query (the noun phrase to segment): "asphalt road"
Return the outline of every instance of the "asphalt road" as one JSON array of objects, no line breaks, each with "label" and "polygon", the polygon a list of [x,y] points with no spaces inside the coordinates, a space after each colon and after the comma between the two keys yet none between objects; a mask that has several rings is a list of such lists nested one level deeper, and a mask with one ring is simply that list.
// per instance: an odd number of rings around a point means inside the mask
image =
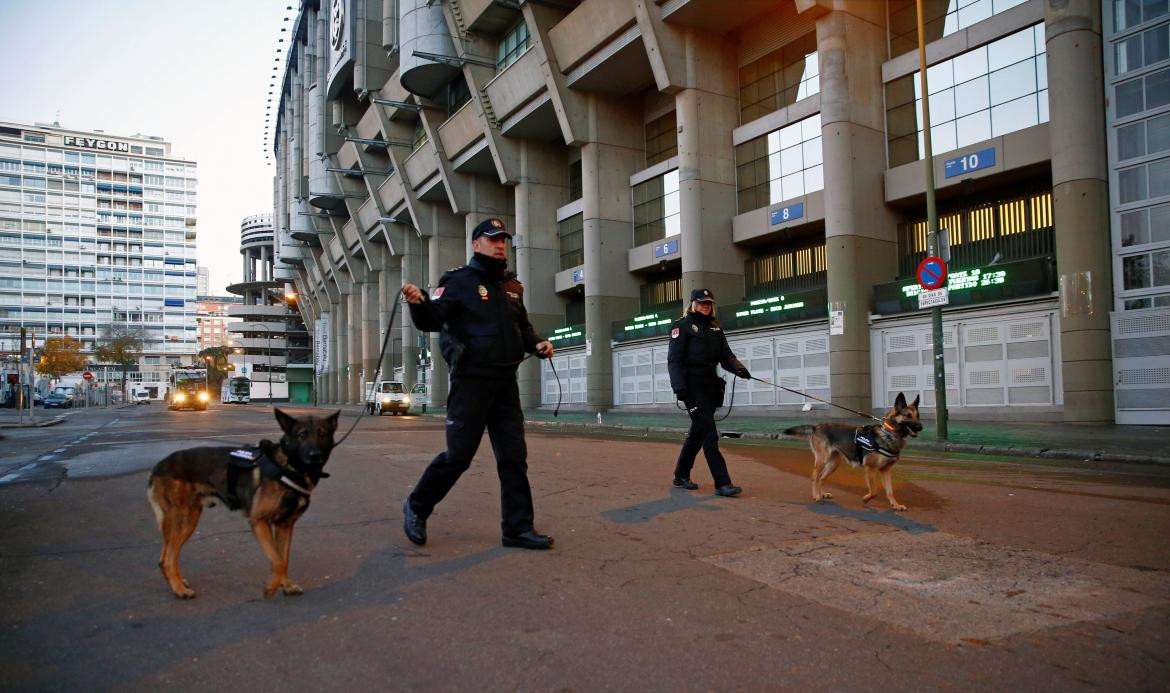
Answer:
[{"label": "asphalt road", "polygon": [[306,591],[301,597],[260,597],[268,565],[242,518],[219,507],[209,510],[183,553],[183,570],[199,597],[176,601],[156,568],[160,538],[144,493],[148,469],[171,449],[200,444],[243,443],[278,435],[270,409],[254,405],[175,413],[157,406],[76,412],[53,428],[8,430],[0,448],[0,689],[222,689],[226,688],[475,690],[906,689],[1166,690],[1170,629],[1170,469],[913,454],[899,463],[895,488],[910,511],[894,514],[880,497],[863,507],[860,472],[840,469],[830,480],[833,502],[810,504],[810,453],[789,443],[724,443],[734,481],[747,489],[741,498],[716,498],[702,460],[696,468],[697,493],[669,488],[678,439],[531,431],[528,439],[538,527],[558,539],[551,553],[500,547],[498,483],[486,441],[470,470],[431,518],[429,545],[416,548],[401,535],[401,500],[442,443],[442,420],[401,417],[367,418],[335,455],[294,540],[291,574]]}]

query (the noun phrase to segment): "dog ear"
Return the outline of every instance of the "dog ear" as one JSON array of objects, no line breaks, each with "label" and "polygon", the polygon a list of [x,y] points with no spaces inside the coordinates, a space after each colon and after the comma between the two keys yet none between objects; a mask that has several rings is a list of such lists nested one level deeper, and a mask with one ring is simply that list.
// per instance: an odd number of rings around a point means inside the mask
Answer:
[{"label": "dog ear", "polygon": [[278,408],[274,409],[275,417],[284,433],[291,433],[296,423],[295,419]]},{"label": "dog ear", "polygon": [[915,400],[913,402],[910,406],[915,409],[917,408],[919,404],[920,396],[916,396]]},{"label": "dog ear", "polygon": [[906,400],[903,393],[899,392],[896,398],[894,405],[894,409],[901,409],[907,406]]},{"label": "dog ear", "polygon": [[340,410],[339,410],[325,419],[326,426],[329,426],[331,434],[336,431],[339,420]]}]

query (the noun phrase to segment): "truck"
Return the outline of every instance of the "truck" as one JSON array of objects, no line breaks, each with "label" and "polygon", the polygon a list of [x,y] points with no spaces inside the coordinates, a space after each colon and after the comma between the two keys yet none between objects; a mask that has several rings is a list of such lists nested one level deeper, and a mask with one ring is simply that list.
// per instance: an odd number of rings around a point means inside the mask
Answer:
[{"label": "truck", "polygon": [[402,382],[386,380],[366,384],[366,409],[370,415],[376,414],[380,416],[387,411],[393,414],[405,414],[409,412],[411,400]]},{"label": "truck", "polygon": [[251,381],[245,376],[236,376],[224,380],[221,385],[221,403],[239,403],[246,404],[250,403],[250,391]]},{"label": "truck", "polygon": [[205,368],[185,367],[172,370],[169,380],[168,405],[169,410],[191,409],[204,412],[208,407],[210,396],[208,388],[207,372]]}]

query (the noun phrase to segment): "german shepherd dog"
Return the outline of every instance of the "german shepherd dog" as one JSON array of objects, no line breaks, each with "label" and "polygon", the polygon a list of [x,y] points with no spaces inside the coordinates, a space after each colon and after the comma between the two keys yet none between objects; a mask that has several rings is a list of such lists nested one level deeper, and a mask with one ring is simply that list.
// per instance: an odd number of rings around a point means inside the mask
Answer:
[{"label": "german shepherd dog", "polygon": [[195,530],[204,508],[221,502],[231,510],[243,510],[263,551],[270,561],[272,570],[263,591],[265,598],[273,596],[278,586],[287,595],[299,595],[303,590],[288,577],[288,565],[294,525],[308,507],[310,494],[320,479],[329,476],[322,470],[334,445],[333,437],[340,412],[324,417],[294,417],[276,408],[275,416],[284,434],[278,444],[263,439],[255,452],[249,452],[233,447],[198,447],[174,452],[158,463],[150,474],[147,494],[162,535],[162,548],[158,564],[170,588],[178,598],[193,598],[195,593],[180,573],[179,556],[182,547]]},{"label": "german shepherd dog", "polygon": [[892,467],[898,460],[907,436],[915,438],[922,429],[918,411],[919,397],[908,405],[903,393],[899,393],[892,408],[887,412],[880,425],[854,427],[844,424],[826,423],[798,426],[785,430],[784,434],[807,438],[814,456],[814,467],[811,477],[813,502],[832,498],[832,494],[822,490],[823,483],[835,469],[840,459],[863,468],[868,492],[862,499],[865,504],[876,495],[876,480],[880,474],[886,497],[894,510],[903,511],[908,509],[894,498],[892,483]]}]

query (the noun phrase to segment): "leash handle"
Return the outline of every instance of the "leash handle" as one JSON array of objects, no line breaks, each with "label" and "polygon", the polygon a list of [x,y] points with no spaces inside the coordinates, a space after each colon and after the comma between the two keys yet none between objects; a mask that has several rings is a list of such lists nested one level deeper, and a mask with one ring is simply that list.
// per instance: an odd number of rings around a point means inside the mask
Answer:
[{"label": "leash handle", "polygon": [[776,388],[790,392],[794,394],[839,408],[859,416],[865,418],[880,422],[883,420],[872,415],[857,411],[808,394],[803,392],[775,384],[764,379],[753,376],[751,379]]}]

